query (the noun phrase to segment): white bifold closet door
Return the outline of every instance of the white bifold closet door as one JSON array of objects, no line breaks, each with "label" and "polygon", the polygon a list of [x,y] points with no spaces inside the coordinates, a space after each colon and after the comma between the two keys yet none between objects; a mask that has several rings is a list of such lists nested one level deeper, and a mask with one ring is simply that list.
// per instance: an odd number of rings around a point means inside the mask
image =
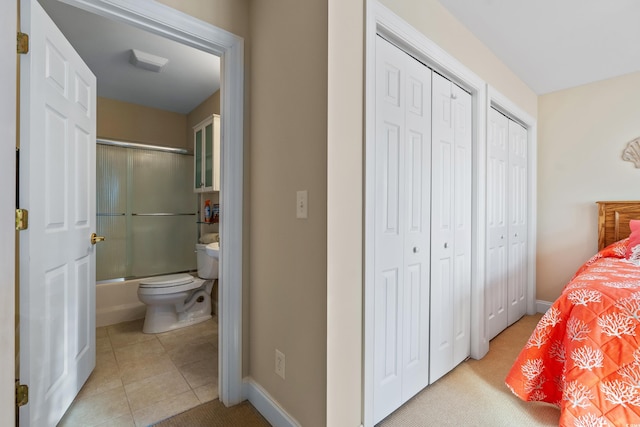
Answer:
[{"label": "white bifold closet door", "polygon": [[495,109],[490,107],[488,116],[487,163],[487,201],[486,302],[487,326],[489,339],[493,338],[524,315],[526,310],[527,257],[527,230],[528,190],[527,167],[527,130]]},{"label": "white bifold closet door", "polygon": [[431,70],[382,38],[376,37],[376,88],[375,205],[374,224],[375,228],[374,309],[374,422],[376,423],[391,413],[428,384],[429,352],[430,191],[431,139]]},{"label": "white bifold closet door", "polygon": [[434,382],[468,357],[470,353],[471,246],[472,144],[471,95],[441,75],[433,72],[432,97],[432,184],[431,277],[430,281],[431,297],[430,360],[430,383]]}]

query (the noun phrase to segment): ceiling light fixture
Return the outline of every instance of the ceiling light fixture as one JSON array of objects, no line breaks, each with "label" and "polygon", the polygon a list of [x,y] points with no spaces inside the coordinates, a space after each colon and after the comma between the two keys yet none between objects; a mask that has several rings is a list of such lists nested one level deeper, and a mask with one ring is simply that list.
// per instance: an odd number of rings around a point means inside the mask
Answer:
[{"label": "ceiling light fixture", "polygon": [[147,53],[136,49],[131,49],[131,52],[129,62],[136,67],[150,71],[156,72],[160,72],[163,68],[169,61],[167,58],[165,58]]}]

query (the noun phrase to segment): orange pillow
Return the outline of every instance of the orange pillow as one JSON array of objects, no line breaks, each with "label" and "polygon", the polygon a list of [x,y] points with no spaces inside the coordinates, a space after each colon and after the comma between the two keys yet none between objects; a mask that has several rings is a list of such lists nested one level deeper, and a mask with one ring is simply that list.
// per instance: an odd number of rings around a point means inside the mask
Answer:
[{"label": "orange pillow", "polygon": [[626,253],[625,257],[630,260],[635,261],[640,261],[640,220],[630,220],[630,225],[631,233],[629,237],[629,242]]}]

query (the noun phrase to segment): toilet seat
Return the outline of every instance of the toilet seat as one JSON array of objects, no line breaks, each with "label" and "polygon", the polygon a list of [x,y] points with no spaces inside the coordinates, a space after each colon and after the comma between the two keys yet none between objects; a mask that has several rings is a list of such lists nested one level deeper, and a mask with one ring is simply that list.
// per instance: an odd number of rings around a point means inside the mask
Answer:
[{"label": "toilet seat", "polygon": [[139,285],[138,292],[141,294],[151,295],[168,294],[187,291],[201,287],[205,281],[194,277],[186,273],[154,277],[143,280]]}]

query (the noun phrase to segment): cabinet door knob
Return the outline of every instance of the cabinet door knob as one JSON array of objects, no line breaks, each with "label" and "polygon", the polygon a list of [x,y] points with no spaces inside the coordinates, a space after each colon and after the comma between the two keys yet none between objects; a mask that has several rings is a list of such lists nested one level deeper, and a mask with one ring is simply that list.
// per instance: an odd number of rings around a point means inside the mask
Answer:
[{"label": "cabinet door knob", "polygon": [[420,250],[418,247],[413,247],[413,253],[418,253]]},{"label": "cabinet door knob", "polygon": [[445,249],[448,248],[448,243],[446,242],[445,241],[444,246]]},{"label": "cabinet door knob", "polygon": [[515,237],[517,238],[518,237],[518,233],[515,233],[514,236]]},{"label": "cabinet door knob", "polygon": [[500,238],[502,239],[500,240],[504,239],[504,237],[502,234]]}]

